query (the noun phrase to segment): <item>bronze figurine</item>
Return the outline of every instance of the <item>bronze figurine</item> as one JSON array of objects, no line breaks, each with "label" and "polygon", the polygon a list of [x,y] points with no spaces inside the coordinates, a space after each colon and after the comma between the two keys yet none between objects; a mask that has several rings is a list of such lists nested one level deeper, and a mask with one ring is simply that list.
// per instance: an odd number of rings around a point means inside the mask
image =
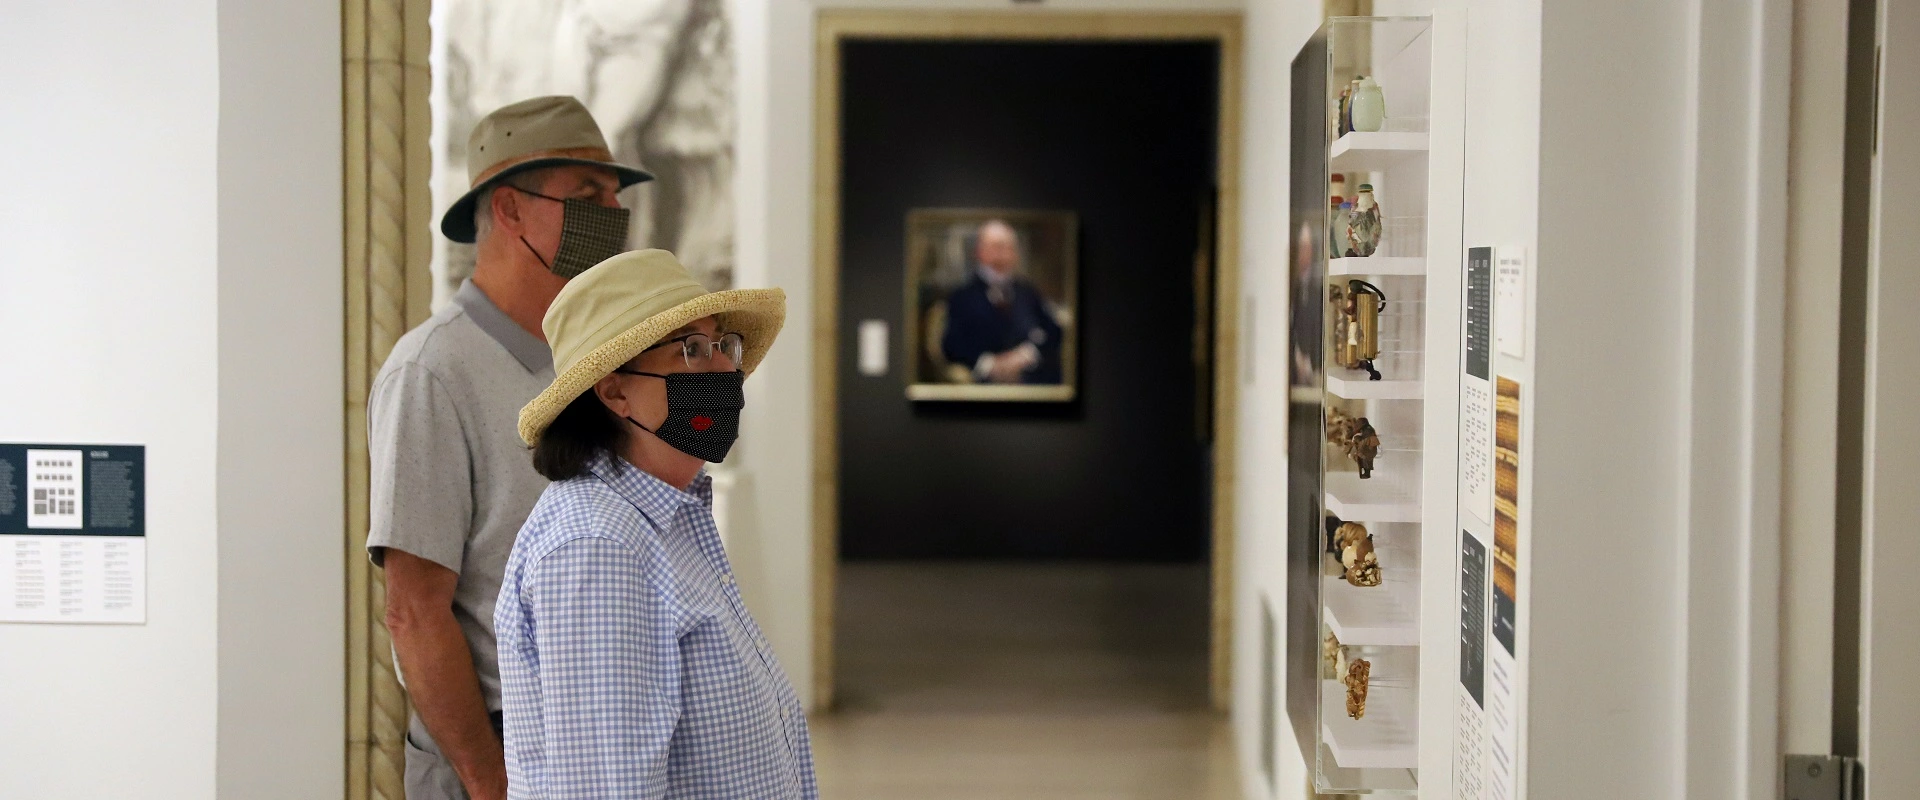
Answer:
[{"label": "bronze figurine", "polygon": [[1379,316],[1386,306],[1384,291],[1365,281],[1356,279],[1348,282],[1346,287],[1335,285],[1330,288],[1329,299],[1334,311],[1333,324],[1334,360],[1340,367],[1366,371],[1370,380],[1379,381],[1382,377],[1374,362],[1380,354]]},{"label": "bronze figurine", "polygon": [[1378,433],[1365,417],[1359,417],[1348,447],[1347,454],[1359,465],[1359,478],[1370,479],[1381,444]]},{"label": "bronze figurine", "polygon": [[1364,415],[1354,420],[1354,432],[1346,442],[1346,455],[1359,465],[1359,478],[1373,478],[1373,460],[1380,458],[1380,433],[1373,429],[1373,422],[1368,422]]},{"label": "bronze figurine", "polygon": [[1337,448],[1358,464],[1361,479],[1370,478],[1381,445],[1378,433],[1371,425],[1368,418],[1349,416],[1330,405],[1325,412],[1324,434],[1328,444]]}]

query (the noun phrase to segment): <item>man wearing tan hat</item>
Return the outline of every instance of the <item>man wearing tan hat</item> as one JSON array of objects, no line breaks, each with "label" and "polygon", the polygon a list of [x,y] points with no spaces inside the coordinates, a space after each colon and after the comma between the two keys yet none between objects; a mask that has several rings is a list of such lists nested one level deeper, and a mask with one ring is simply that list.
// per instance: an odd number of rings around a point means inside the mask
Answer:
[{"label": "man wearing tan hat", "polygon": [[386,572],[387,626],[413,710],[406,751],[406,793],[409,800],[497,800],[506,796],[498,664],[493,624],[494,603],[513,540],[547,482],[533,469],[513,425],[519,408],[550,382],[555,374],[539,325],[553,299],[574,275],[626,248],[627,214],[615,192],[651,176],[615,162],[596,123],[578,100],[544,96],[503,107],[478,122],[469,144],[471,190],[448,209],[440,228],[451,240],[478,244],[475,271],[448,306],[400,339],[373,384],[368,409],[371,468],[369,555]]},{"label": "man wearing tan hat", "polygon": [[507,759],[512,798],[817,799],[808,726],[797,694],[741,596],[711,512],[712,487],[703,467],[725,459],[737,436],[746,378],[760,365],[785,320],[785,296],[778,289],[706,292],[666,250],[625,253],[593,267],[561,291],[543,322],[559,373],[521,412],[519,430],[540,472],[552,480],[516,541],[496,607],[505,709]]}]

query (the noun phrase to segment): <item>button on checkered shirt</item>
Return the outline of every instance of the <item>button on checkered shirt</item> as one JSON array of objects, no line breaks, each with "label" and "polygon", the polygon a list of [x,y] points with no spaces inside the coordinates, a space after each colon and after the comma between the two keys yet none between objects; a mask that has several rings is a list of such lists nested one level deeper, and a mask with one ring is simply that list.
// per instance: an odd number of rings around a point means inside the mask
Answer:
[{"label": "button on checkered shirt", "polygon": [[711,480],[704,475],[685,493],[617,459],[602,457],[585,476],[552,484],[537,503],[512,551],[496,610],[504,705],[506,762],[513,800],[580,798],[818,798],[808,728],[795,691],[741,599],[711,514]]}]

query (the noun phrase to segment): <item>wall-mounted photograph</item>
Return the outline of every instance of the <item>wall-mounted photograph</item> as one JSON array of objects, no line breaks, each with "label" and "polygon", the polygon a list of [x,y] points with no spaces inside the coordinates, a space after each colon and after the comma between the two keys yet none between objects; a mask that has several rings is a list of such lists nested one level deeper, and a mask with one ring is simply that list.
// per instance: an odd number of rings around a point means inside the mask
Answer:
[{"label": "wall-mounted photograph", "polygon": [[1077,216],[1071,211],[1015,209],[913,209],[907,214],[906,324],[910,348],[909,399],[930,401],[1069,402],[1076,396]]}]

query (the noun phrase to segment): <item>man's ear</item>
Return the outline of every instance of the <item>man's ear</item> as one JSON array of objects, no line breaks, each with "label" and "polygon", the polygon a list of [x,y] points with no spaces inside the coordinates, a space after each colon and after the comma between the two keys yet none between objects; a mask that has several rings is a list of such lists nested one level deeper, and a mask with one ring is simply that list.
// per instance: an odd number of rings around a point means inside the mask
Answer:
[{"label": "man's ear", "polygon": [[525,232],[519,215],[520,198],[515,190],[504,182],[490,194],[491,211],[495,227],[517,237]]},{"label": "man's ear", "polygon": [[624,417],[633,416],[632,400],[626,395],[624,383],[617,374],[609,374],[595,383],[592,390],[598,399],[617,416]]}]

